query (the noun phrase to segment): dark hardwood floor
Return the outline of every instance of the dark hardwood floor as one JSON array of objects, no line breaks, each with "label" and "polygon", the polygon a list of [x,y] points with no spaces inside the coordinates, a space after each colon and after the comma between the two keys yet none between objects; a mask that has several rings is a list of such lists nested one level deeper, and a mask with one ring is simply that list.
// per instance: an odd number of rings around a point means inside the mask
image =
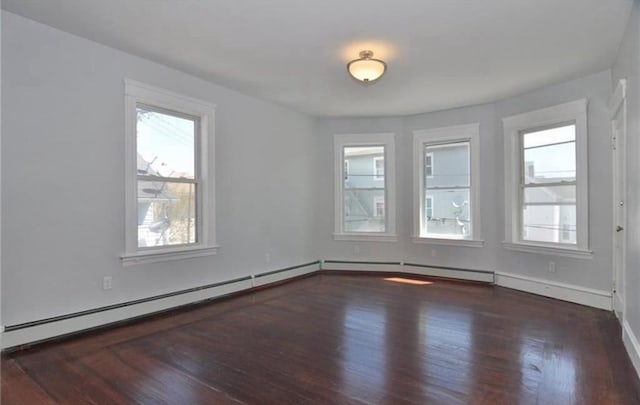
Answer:
[{"label": "dark hardwood floor", "polygon": [[375,276],[318,275],[235,298],[166,314],[144,321],[2,356],[2,404],[232,404],[301,404],[306,403],[355,404],[640,404],[638,382],[622,344],[618,324],[612,313],[501,288],[435,280],[430,284],[408,284]]}]

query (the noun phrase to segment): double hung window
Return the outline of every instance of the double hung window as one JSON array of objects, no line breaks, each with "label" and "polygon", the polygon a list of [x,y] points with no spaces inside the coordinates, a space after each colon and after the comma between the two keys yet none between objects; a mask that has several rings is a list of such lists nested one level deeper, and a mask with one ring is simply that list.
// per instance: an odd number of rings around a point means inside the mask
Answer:
[{"label": "double hung window", "polygon": [[478,165],[478,136],[479,126],[475,124],[425,130],[414,131],[414,169],[415,209],[414,242],[434,242],[448,240],[447,244],[457,241],[479,242],[478,193],[479,170]]},{"label": "double hung window", "polygon": [[505,246],[512,249],[538,252],[557,253],[579,257],[590,256],[588,249],[587,110],[586,99],[508,117],[503,119],[505,142],[505,205],[507,213],[505,220]]},{"label": "double hung window", "polygon": [[339,240],[395,240],[395,195],[394,138],[393,134],[340,134],[334,136],[335,162],[335,238]]},{"label": "double hung window", "polygon": [[126,252],[123,258],[125,264],[130,264],[206,255],[215,253],[214,200],[213,168],[211,159],[213,155],[214,111],[210,104],[127,79],[125,83],[126,108]]}]

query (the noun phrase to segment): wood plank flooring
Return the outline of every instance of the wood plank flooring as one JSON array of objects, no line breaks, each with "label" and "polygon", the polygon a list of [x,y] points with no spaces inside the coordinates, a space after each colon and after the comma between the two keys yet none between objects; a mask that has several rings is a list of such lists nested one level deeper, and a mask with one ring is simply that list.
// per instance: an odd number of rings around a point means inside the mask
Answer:
[{"label": "wood plank flooring", "polygon": [[3,356],[1,404],[317,404],[640,404],[639,384],[622,344],[618,323],[611,313],[497,287],[435,280],[421,285],[386,280],[379,276],[319,275],[223,301],[173,312],[137,323],[97,332]]}]

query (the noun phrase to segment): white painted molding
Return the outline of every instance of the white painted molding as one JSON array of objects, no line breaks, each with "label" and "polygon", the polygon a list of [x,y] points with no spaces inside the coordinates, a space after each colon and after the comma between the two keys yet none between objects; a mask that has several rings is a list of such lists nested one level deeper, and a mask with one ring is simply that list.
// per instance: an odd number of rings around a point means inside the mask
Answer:
[{"label": "white painted molding", "polygon": [[186,259],[200,257],[215,255],[218,249],[218,246],[211,246],[213,247],[184,249],[173,251],[169,250],[165,251],[152,251],[129,254],[121,256],[123,266],[129,266],[137,264],[152,263],[166,261]]},{"label": "white painted molding", "polygon": [[496,284],[500,286],[544,296],[570,302],[606,310],[612,310],[612,296],[611,292],[583,287],[559,282],[530,277],[511,273],[496,272]]},{"label": "white painted molding", "polygon": [[373,272],[390,272],[405,273],[428,276],[449,278],[454,279],[492,283],[494,282],[494,273],[480,270],[476,271],[418,264],[409,264],[402,262],[395,263],[391,262],[360,261],[340,260],[330,261],[323,261],[322,270],[335,270]]},{"label": "white painted molding", "polygon": [[417,237],[412,237],[412,242],[418,244],[425,244],[445,246],[463,247],[482,248],[484,245],[484,240],[462,239],[449,239],[439,238]]},{"label": "white painted molding", "polygon": [[53,338],[111,324],[133,318],[150,315],[158,312],[206,300],[218,298],[226,295],[243,291],[256,286],[260,286],[315,272],[320,269],[319,263],[313,263],[308,265],[258,277],[252,276],[252,278],[231,283],[152,300],[61,320],[4,332],[2,334],[2,350],[9,348]]},{"label": "white painted molding", "polygon": [[502,243],[505,248],[512,251],[533,253],[582,259],[593,259],[593,252],[589,250],[584,250],[565,248],[550,246],[545,246],[532,244],[518,243],[511,243],[506,241]]},{"label": "white painted molding", "polygon": [[494,283],[494,273],[490,272],[482,272],[468,271],[456,269],[444,268],[436,266],[422,267],[424,266],[414,266],[410,264],[403,264],[403,272],[405,272],[427,276],[440,277],[446,278],[489,283]]},{"label": "white painted molding", "polygon": [[332,235],[335,241],[359,241],[382,242],[397,242],[398,240],[397,235],[384,233],[377,234],[373,233],[368,233],[356,234],[346,233],[340,234],[336,233]]},{"label": "white painted molding", "polygon": [[[309,264],[264,275],[213,287],[193,291],[107,310],[9,331],[2,333],[2,349],[5,349],[103,326],[129,319],[148,315],[169,309],[205,300],[217,298],[229,294],[315,272],[319,270],[334,270],[403,273],[493,283],[505,287],[602,309],[611,310],[612,296],[610,292],[507,273],[468,270],[401,262],[387,262],[336,260]],[[628,326],[625,326],[625,344],[630,353],[636,370],[640,370],[640,345]]]},{"label": "white painted molding", "polygon": [[623,343],[628,353],[637,375],[640,377],[640,343],[637,338],[627,321],[624,321],[622,326],[623,332]]},{"label": "white painted molding", "polygon": [[334,270],[380,272],[402,272],[402,265],[398,263],[390,263],[380,262],[380,263],[364,261],[353,261],[347,260],[343,261],[337,260],[333,263],[331,259],[323,261],[322,270]]},{"label": "white painted molding", "polygon": [[626,98],[627,80],[625,79],[620,79],[610,99],[608,105],[608,109],[611,120],[615,116],[618,110]]}]

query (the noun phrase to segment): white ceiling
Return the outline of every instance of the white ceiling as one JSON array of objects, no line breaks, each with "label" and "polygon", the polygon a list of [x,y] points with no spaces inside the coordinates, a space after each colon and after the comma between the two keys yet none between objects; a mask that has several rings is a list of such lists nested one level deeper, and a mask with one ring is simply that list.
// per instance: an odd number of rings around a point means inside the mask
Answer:
[{"label": "white ceiling", "polygon": [[[611,67],[626,25],[633,0],[326,0],[319,1],[283,0],[3,0],[4,9],[86,38],[153,60],[250,95],[269,100],[318,116],[375,116],[404,115],[493,101],[542,86],[574,78]],[[372,86],[361,86],[347,75],[346,63],[364,49],[369,49],[389,64],[387,74]]]}]

